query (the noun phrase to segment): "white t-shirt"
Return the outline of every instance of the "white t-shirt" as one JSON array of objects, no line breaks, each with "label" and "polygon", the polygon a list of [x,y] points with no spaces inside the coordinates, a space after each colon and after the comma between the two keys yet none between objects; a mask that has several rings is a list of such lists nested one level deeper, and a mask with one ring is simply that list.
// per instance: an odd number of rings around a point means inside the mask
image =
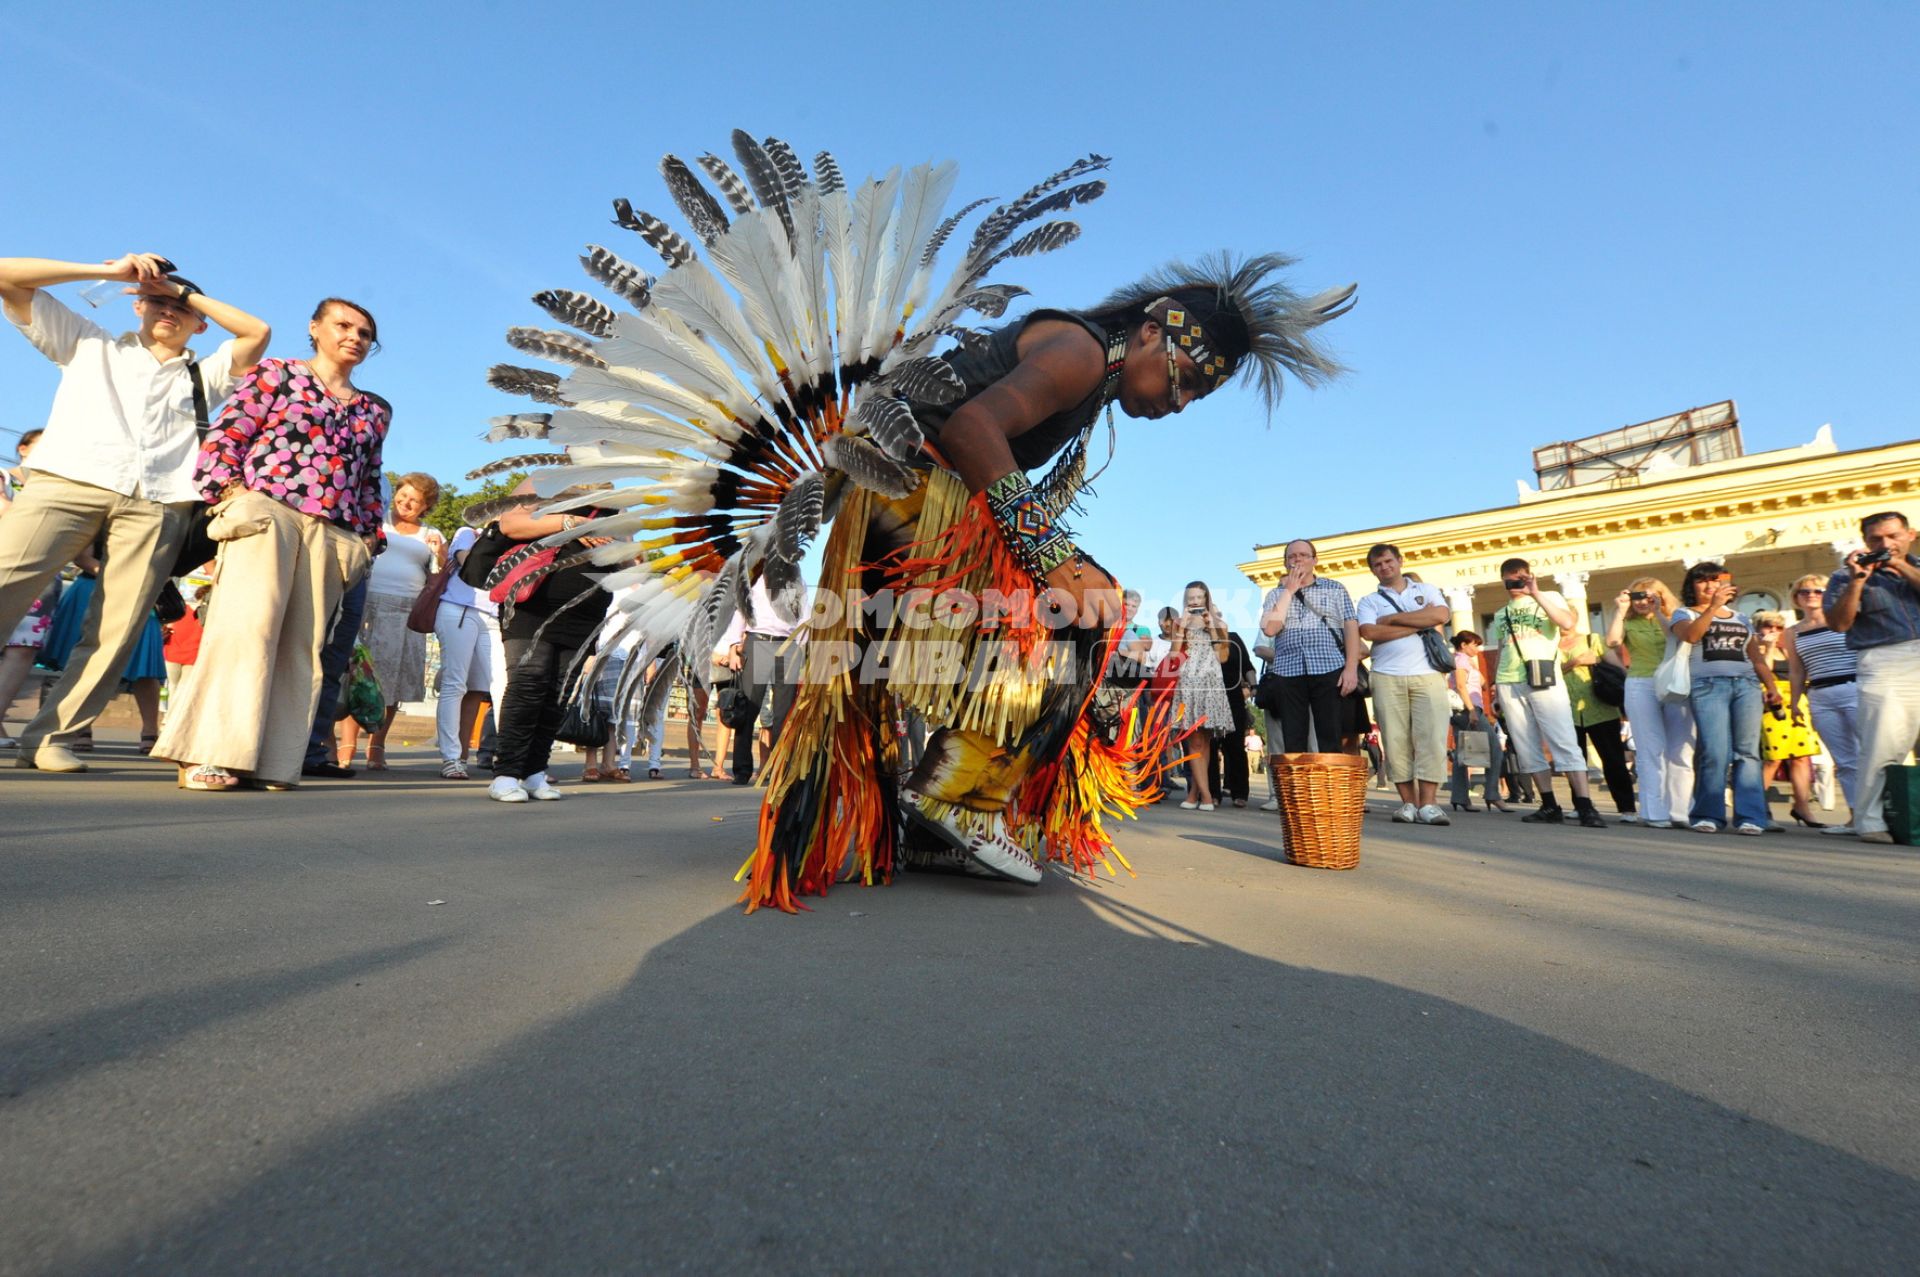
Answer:
[{"label": "white t-shirt", "polygon": [[409,535],[398,532],[391,523],[384,523],[387,545],[385,551],[374,558],[368,581],[368,593],[410,597],[417,595],[434,569],[434,550],[444,542],[438,530],[422,525],[417,533]]},{"label": "white t-shirt", "polygon": [[[498,615],[498,605],[487,595],[479,594],[475,588],[461,579],[457,571],[448,578],[442,598],[445,602],[473,608],[486,615]],[[456,555],[470,548],[478,539],[479,531],[470,527],[463,527],[456,531],[448,551],[449,555]]]},{"label": "white t-shirt", "polygon": [[[1392,599],[1377,589],[1356,600],[1356,613],[1360,625],[1376,624],[1385,616],[1404,611],[1417,611],[1436,605],[1446,606],[1446,601],[1441,591],[1425,583],[1408,581],[1404,590],[1394,591]],[[1372,673],[1400,676],[1438,674],[1427,660],[1422,639],[1415,635],[1373,644],[1370,659]]]}]

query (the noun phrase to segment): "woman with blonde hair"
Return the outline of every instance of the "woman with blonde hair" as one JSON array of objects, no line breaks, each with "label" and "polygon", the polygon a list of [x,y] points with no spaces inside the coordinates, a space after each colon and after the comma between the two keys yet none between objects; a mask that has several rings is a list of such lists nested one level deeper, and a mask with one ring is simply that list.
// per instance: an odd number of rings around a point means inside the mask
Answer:
[{"label": "woman with blonde hair", "polygon": [[1790,662],[1782,642],[1789,619],[1781,612],[1760,611],[1753,618],[1760,642],[1762,659],[1772,671],[1781,700],[1762,721],[1761,755],[1767,781],[1774,781],[1782,770],[1787,773],[1793,792],[1791,815],[1799,825],[1823,829],[1825,823],[1814,819],[1811,812],[1812,759],[1823,750],[1801,707],[1791,704]]},{"label": "woman with blonde hair", "polygon": [[1781,635],[1780,645],[1788,660],[1791,713],[1799,717],[1803,696],[1809,706],[1813,727],[1833,763],[1835,781],[1841,789],[1850,810],[1846,826],[1828,826],[1823,832],[1835,834],[1852,833],[1857,778],[1858,726],[1857,658],[1843,634],[1829,627],[1824,610],[1825,575],[1811,572],[1794,582],[1791,593],[1792,604],[1804,618]]},{"label": "woman with blonde hair", "polygon": [[[401,703],[425,700],[426,636],[408,628],[409,613],[429,577],[442,565],[446,551],[445,536],[422,521],[439,499],[440,485],[432,476],[418,472],[401,476],[395,483],[388,517],[381,526],[386,549],[375,558],[368,576],[368,588],[360,638],[368,649],[385,702],[385,718],[380,728],[371,733],[367,747],[367,768],[374,771],[386,770],[385,748],[387,736]],[[351,767],[361,732],[358,724],[350,717],[342,723],[338,766]]]},{"label": "woman with blonde hair", "polygon": [[1676,643],[1668,633],[1672,615],[1678,604],[1669,588],[1655,576],[1636,578],[1617,596],[1605,643],[1628,666],[1622,707],[1632,728],[1639,783],[1638,809],[1644,823],[1651,827],[1687,828],[1694,783],[1694,727],[1688,703],[1664,703],[1654,692],[1652,678],[1658,666]]}]

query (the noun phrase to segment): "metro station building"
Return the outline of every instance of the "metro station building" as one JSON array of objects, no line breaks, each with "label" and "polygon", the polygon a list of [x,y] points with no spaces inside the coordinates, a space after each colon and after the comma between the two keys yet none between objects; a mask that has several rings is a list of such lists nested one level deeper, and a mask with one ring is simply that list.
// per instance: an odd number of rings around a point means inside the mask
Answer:
[{"label": "metro station building", "polygon": [[[1526,558],[1545,587],[1559,591],[1596,632],[1604,632],[1616,595],[1638,576],[1657,575],[1677,592],[1686,568],[1699,561],[1724,561],[1742,592],[1736,604],[1742,611],[1789,610],[1789,586],[1801,574],[1834,571],[1842,555],[1860,545],[1860,519],[1893,508],[1920,522],[1920,440],[1849,451],[1838,449],[1826,425],[1805,445],[1748,455],[1742,447],[1736,406],[1725,401],[1579,440],[1548,445],[1533,452],[1537,486],[1520,482],[1516,504],[1418,521],[1316,535],[1320,574],[1345,583],[1356,599],[1377,587],[1365,561],[1368,548],[1383,541],[1401,547],[1409,571],[1446,592],[1456,628],[1485,633],[1494,613],[1507,601],[1497,569],[1509,557]],[[1240,569],[1264,591],[1285,575],[1283,543],[1261,546]]]}]

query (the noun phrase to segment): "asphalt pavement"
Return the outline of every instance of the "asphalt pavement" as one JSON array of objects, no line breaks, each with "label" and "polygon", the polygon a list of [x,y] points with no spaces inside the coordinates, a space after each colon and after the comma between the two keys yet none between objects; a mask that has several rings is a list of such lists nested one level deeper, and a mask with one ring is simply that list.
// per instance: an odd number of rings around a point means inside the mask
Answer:
[{"label": "asphalt pavement", "polygon": [[1356,872],[1285,865],[1271,813],[1154,809],[1121,833],[1138,878],[1049,879],[1036,889],[931,875],[837,889],[804,915],[740,914],[733,877],[753,842],[756,791],[686,779],[573,788],[564,803],[499,806],[405,750],[390,772],[278,794],[181,794],[167,766],[104,747],[85,777],[0,770],[0,1273],[828,1272],[1898,1272],[1920,1257],[1920,853],[1793,831],[1761,838],[1526,826],[1514,816],[1460,814],[1448,829],[1392,825],[1378,802]]}]

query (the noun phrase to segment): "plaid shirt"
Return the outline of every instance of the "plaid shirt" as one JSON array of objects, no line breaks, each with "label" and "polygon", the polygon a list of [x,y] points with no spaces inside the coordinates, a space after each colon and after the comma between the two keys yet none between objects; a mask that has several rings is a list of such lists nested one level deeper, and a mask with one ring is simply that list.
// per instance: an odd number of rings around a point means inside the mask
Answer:
[{"label": "plaid shirt", "polygon": [[[1330,673],[1345,668],[1344,622],[1358,619],[1348,590],[1338,582],[1318,577],[1291,599],[1283,628],[1272,640],[1274,654],[1268,667],[1283,678]],[[1263,614],[1273,609],[1285,587],[1274,587],[1263,600]],[[1310,596],[1313,606],[1306,604]]]}]

